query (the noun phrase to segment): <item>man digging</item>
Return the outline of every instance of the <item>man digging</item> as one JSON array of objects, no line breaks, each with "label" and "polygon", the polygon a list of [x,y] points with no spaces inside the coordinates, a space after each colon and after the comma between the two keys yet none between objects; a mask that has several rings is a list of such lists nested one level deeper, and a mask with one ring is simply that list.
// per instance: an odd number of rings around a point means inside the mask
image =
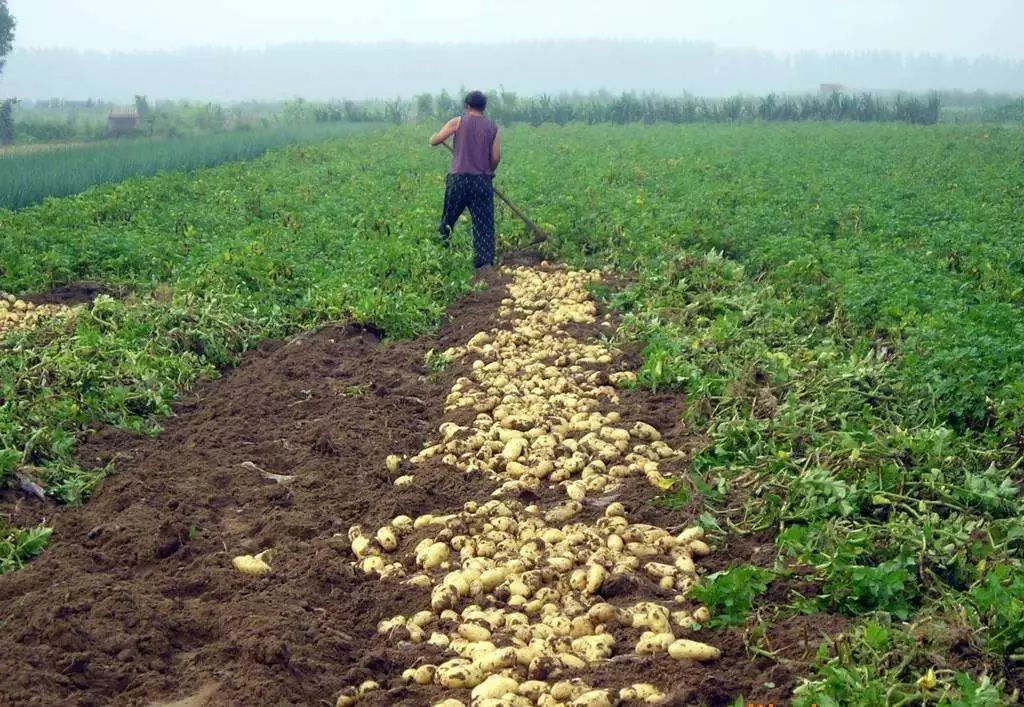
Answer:
[{"label": "man digging", "polygon": [[453,160],[447,177],[442,218],[439,230],[442,243],[448,244],[453,229],[462,213],[468,208],[472,219],[473,231],[474,264],[477,269],[493,266],[495,255],[494,193],[492,181],[501,158],[500,140],[497,124],[484,116],[488,99],[481,91],[472,91],[466,96],[464,113],[448,121],[429,141],[431,146],[442,145],[449,137],[454,136]]}]

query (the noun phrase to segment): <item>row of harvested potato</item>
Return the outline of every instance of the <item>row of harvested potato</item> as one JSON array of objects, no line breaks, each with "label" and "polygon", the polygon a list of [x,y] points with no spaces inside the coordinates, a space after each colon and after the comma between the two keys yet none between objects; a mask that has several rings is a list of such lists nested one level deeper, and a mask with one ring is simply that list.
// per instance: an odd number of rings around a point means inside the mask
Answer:
[{"label": "row of harvested potato", "polygon": [[[441,650],[444,660],[410,666],[400,678],[407,683],[470,691],[472,705],[612,705],[623,699],[655,703],[665,696],[657,686],[642,682],[614,689],[594,686],[579,678],[568,679],[621,653],[664,654],[676,659],[711,660],[720,655],[715,647],[681,636],[708,619],[707,608],[692,605],[684,596],[696,578],[695,560],[709,553],[699,526],[672,533],[656,526],[630,522],[624,505],[608,499],[628,476],[643,476],[658,489],[669,486],[658,465],[678,455],[652,426],[641,421],[626,425],[613,407],[619,400],[614,384],[632,377],[628,372],[606,375],[621,353],[604,346],[579,341],[565,331],[565,325],[594,323],[597,309],[585,289],[598,273],[520,269],[512,271],[512,282],[499,314],[514,326],[475,334],[466,345],[446,352],[454,359],[473,358],[469,375],[456,381],[446,402],[446,415],[470,406],[477,416],[469,426],[447,421],[440,425],[437,438],[408,460],[392,454],[385,463],[397,486],[415,483],[415,468],[430,458],[438,458],[459,473],[485,473],[500,483],[489,502],[468,501],[458,512],[395,517],[384,528],[351,527],[348,533],[355,566],[386,581],[401,581],[430,591],[430,603],[414,614],[385,619],[377,629],[390,640],[429,647],[431,656]],[[655,585],[674,599],[612,606],[600,592],[624,577]],[[562,488],[566,498],[549,504],[519,502],[520,492]],[[363,684],[342,692],[337,705],[353,705],[370,690]],[[603,514],[584,513],[585,500],[602,495]],[[451,707],[465,704],[454,696],[437,704]],[[632,636],[630,645],[620,645],[623,636]]]},{"label": "row of harvested potato", "polygon": [[54,316],[68,311],[71,309],[63,305],[38,305],[10,294],[0,292],[0,336],[8,332],[16,330],[29,329],[35,326],[41,319]]}]

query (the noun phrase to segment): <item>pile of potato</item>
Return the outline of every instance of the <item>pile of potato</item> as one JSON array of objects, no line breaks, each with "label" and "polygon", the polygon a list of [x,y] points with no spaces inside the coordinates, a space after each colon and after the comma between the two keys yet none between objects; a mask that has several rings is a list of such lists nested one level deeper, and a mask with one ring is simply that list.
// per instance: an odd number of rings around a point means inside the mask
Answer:
[{"label": "pile of potato", "polygon": [[36,305],[30,302],[19,299],[13,295],[0,292],[0,337],[10,331],[33,328],[42,318],[53,316],[70,310],[67,306],[60,305]]},{"label": "pile of potato", "polygon": [[[447,421],[440,425],[438,438],[411,459],[390,455],[385,464],[398,485],[415,483],[415,466],[434,456],[460,472],[483,472],[501,482],[491,501],[469,502],[458,513],[395,517],[388,525],[374,530],[353,526],[348,533],[356,566],[387,581],[400,581],[430,590],[430,605],[410,616],[394,616],[377,627],[392,640],[431,645],[444,651],[445,661],[411,666],[401,677],[408,683],[471,690],[472,705],[611,705],[626,700],[656,703],[665,697],[660,689],[645,682],[606,690],[569,677],[622,653],[665,654],[677,659],[712,660],[720,655],[713,646],[677,637],[678,633],[708,619],[707,608],[690,606],[684,595],[696,578],[695,560],[709,553],[699,526],[675,533],[650,525],[630,522],[623,504],[614,501],[614,490],[626,476],[641,475],[659,489],[672,485],[659,471],[659,463],[678,454],[645,422],[624,423],[611,407],[619,400],[610,379],[629,379],[629,372],[609,376],[598,370],[612,365],[621,352],[570,337],[563,325],[595,322],[596,309],[585,288],[599,273],[517,268],[499,316],[513,321],[512,330],[496,329],[474,335],[466,345],[445,352],[454,359],[472,358],[471,375],[456,382],[445,404],[448,413],[470,407],[477,415],[470,427]],[[626,579],[657,585],[674,600],[613,607],[599,595],[605,584]],[[543,489],[562,488],[565,499],[543,506],[517,501],[521,491]],[[338,706],[356,703],[361,688],[351,688],[338,698]],[[616,645],[622,627],[639,636],[635,645]],[[583,514],[588,496],[604,512]],[[455,707],[464,703],[450,698],[438,704]]]}]

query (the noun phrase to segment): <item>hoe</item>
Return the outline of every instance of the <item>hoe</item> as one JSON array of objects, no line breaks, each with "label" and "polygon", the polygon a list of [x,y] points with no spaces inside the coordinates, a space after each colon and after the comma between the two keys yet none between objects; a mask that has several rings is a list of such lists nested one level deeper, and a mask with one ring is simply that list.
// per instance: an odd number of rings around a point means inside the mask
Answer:
[{"label": "hoe", "polygon": [[[545,242],[548,238],[548,234],[542,229],[523,211],[511,202],[502,191],[495,187],[494,193],[518,218],[524,222],[534,236],[532,242],[534,244],[539,244]],[[446,141],[444,145],[448,150],[454,154],[452,146]]]}]

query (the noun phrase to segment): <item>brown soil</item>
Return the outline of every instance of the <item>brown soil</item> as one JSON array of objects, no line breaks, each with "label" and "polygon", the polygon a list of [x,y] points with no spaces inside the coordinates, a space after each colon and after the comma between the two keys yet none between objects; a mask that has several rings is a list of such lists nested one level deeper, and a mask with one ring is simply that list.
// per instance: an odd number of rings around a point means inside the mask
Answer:
[{"label": "brown soil", "polygon": [[38,305],[63,305],[70,306],[90,303],[100,294],[117,295],[116,290],[97,283],[84,281],[59,285],[45,292],[25,296],[24,299]]},{"label": "brown soil", "polygon": [[[0,705],[146,705],[190,698],[189,705],[330,704],[344,686],[373,677],[385,688],[364,704],[427,704],[435,692],[398,686],[394,678],[411,663],[410,648],[376,635],[379,620],[423,608],[424,593],[352,571],[346,529],[358,522],[374,528],[396,515],[455,509],[467,500],[488,498],[495,483],[481,477],[459,475],[437,463],[418,467],[415,485],[396,491],[383,465],[389,453],[415,453],[441,419],[443,398],[461,367],[430,375],[422,366],[428,349],[442,350],[491,325],[505,285],[490,274],[487,288],[454,306],[438,336],[403,342],[382,341],[365,329],[326,328],[286,342],[268,342],[222,379],[204,385],[152,439],[110,429],[96,434],[80,451],[83,465],[115,462],[119,473],[105,481],[87,505],[70,510],[28,500],[0,500],[0,518],[14,514],[22,524],[44,519],[56,529],[50,547],[26,569],[0,577]],[[600,670],[597,678],[619,683],[649,680],[676,689],[671,704],[728,704],[739,695],[758,701],[785,701],[821,639],[844,630],[843,622],[830,616],[801,616],[776,625],[755,643],[776,652],[775,659],[749,653],[750,638],[737,628],[702,636],[723,649],[723,658],[707,666],[651,657],[615,661]],[[643,419],[659,426],[673,444],[687,446],[695,439],[679,423],[681,398],[632,392],[622,397],[623,419]],[[669,526],[690,524],[701,506],[695,495],[686,508],[672,509],[650,502],[650,488],[640,482],[622,487],[619,496],[637,518]],[[263,577],[244,576],[230,567],[233,555],[273,549],[273,573]],[[748,545],[713,553],[711,568],[749,561]],[[637,595],[638,587],[608,587],[608,599],[616,603]],[[260,470],[295,477],[286,485],[264,478]],[[685,457],[667,471],[685,471]]]}]

